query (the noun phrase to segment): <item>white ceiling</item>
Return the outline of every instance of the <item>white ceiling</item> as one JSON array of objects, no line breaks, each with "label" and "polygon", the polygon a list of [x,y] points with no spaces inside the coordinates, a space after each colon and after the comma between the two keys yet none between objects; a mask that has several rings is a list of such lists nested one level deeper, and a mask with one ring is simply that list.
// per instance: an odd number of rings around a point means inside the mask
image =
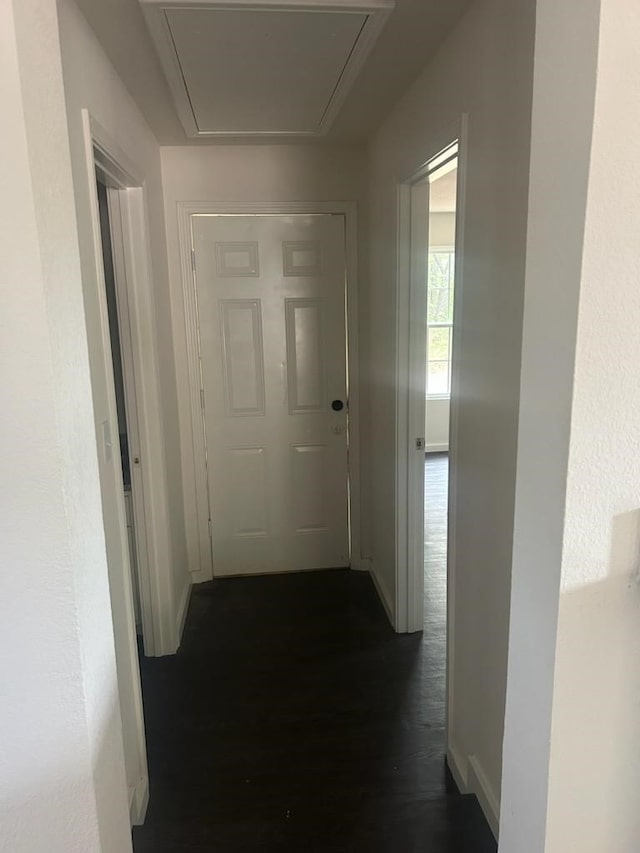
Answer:
[{"label": "white ceiling", "polygon": [[[211,45],[223,30],[210,17],[195,21],[199,15],[239,16],[239,12],[186,11],[171,11],[173,32],[199,127],[223,121],[231,129],[242,130],[258,121],[262,130],[284,130],[294,120],[313,128],[325,105],[335,69],[344,60],[358,25],[358,15],[344,16],[337,30],[331,15],[323,13],[327,28],[316,20],[302,41],[298,38],[303,16],[296,13],[283,14],[289,21],[275,43],[264,37],[264,23],[255,12],[252,33],[240,32],[237,21],[225,20],[224,44]],[[362,141],[370,135],[421,70],[472,0],[396,0],[396,5],[326,137],[330,141]],[[189,139],[180,123],[173,98],[148,31],[138,0],[76,0],[105,50],[162,145],[211,142],[211,138]],[[228,98],[216,99],[214,116],[201,64],[206,56],[207,62],[225,52],[213,69],[217,79],[225,79]],[[258,39],[262,53],[260,60],[264,70],[256,78],[255,56]],[[301,42],[316,47],[301,57],[299,53]],[[281,97],[273,96],[280,86]]]},{"label": "white ceiling", "polygon": [[278,131],[312,133],[317,130],[366,18],[365,14],[347,14],[303,12],[174,9],[166,11],[166,17],[197,127],[199,132],[274,133]]}]

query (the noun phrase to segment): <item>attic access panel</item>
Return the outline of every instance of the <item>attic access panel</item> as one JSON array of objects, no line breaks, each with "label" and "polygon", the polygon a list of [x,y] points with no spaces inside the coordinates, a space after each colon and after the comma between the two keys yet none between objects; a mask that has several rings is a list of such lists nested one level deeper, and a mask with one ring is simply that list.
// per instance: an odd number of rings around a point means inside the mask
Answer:
[{"label": "attic access panel", "polygon": [[322,136],[328,131],[395,3],[390,0],[243,0],[140,0],[186,133],[192,137],[259,136]]}]

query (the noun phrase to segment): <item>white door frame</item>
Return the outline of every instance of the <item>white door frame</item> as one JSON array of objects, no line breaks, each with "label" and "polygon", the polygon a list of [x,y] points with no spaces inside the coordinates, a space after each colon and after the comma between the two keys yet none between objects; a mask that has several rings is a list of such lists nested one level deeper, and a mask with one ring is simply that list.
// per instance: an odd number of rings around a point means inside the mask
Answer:
[{"label": "white door frame", "polygon": [[[428,185],[424,188],[431,162],[446,148],[458,140],[458,175],[457,186],[453,339],[450,413],[447,569],[447,637],[446,664],[447,726],[450,730],[453,707],[453,682],[455,621],[456,515],[459,396],[461,366],[455,341],[456,329],[460,328],[464,295],[464,215],[466,184],[467,116],[463,114],[420,168],[398,186],[398,250],[396,324],[396,607],[394,627],[399,632],[421,631],[424,625],[423,601],[424,597],[424,448],[416,449],[415,438],[423,438],[425,429],[426,347],[426,304],[424,283],[426,274],[428,242]],[[416,459],[416,453],[420,454],[420,465]]]},{"label": "white door frame", "polygon": [[[136,417],[133,423],[131,457],[138,457],[140,464],[132,466],[132,489],[134,500],[134,517],[138,538],[139,573],[144,649],[148,657],[175,653],[179,642],[172,606],[173,596],[170,537],[168,530],[168,501],[158,364],[153,282],[147,222],[146,190],[139,170],[87,110],[83,110],[85,154],[92,208],[92,226],[97,280],[103,284],[98,297],[101,316],[102,345],[109,388],[109,410],[113,425],[117,424],[106,298],[104,294],[104,275],[96,178],[96,174],[117,193],[122,230],[111,231],[114,242],[114,269],[117,289],[125,293],[130,339],[124,335],[123,362],[126,377],[134,378],[126,386],[128,412],[135,412]],[[110,208],[114,203],[114,193],[110,193]],[[124,516],[124,495],[121,508]]]},{"label": "white door frame", "polygon": [[415,458],[424,466],[426,361],[421,355],[426,352],[426,291],[429,209],[428,165],[424,165],[398,187],[398,283],[396,297],[396,598],[395,630],[401,633],[423,630],[424,564],[424,530],[420,520],[424,518],[424,475],[420,476],[420,467]]},{"label": "white door frame", "polygon": [[101,178],[108,180],[107,195],[117,308],[123,376],[134,523],[134,537],[136,549],[138,583],[143,636],[146,654],[152,654],[154,647],[154,634],[152,598],[147,541],[146,502],[146,487],[144,474],[140,461],[142,453],[138,417],[138,406],[130,304],[130,260],[127,256],[132,251],[126,236],[129,229],[130,208],[123,198],[124,192],[122,187],[114,185],[113,179],[105,175],[99,154],[96,158],[96,166]]},{"label": "white door frame", "polygon": [[199,328],[191,219],[193,214],[232,215],[261,215],[336,214],[344,216],[346,256],[346,316],[348,351],[349,448],[350,537],[351,568],[368,569],[368,561],[363,560],[361,552],[360,439],[359,414],[358,281],[357,250],[357,224],[356,203],[347,201],[317,202],[179,202],[177,206],[188,366],[191,436],[189,452],[183,453],[183,464],[186,459],[189,470],[184,470],[185,515],[197,522],[188,521],[187,534],[189,539],[190,569],[194,582],[206,581],[214,577],[207,472],[207,458],[203,406],[204,399],[200,359]]}]

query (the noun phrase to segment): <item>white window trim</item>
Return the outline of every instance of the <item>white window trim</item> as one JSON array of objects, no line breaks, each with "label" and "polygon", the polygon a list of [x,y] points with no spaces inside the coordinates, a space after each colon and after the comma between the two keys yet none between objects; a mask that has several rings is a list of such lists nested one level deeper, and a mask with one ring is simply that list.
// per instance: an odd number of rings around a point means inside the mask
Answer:
[{"label": "white window trim", "polygon": [[[455,245],[437,245],[433,246],[429,245],[427,248],[429,254],[441,252],[447,252],[453,254],[455,260]],[[430,324],[433,328],[439,326],[449,328],[451,331],[449,366],[449,386],[451,389],[451,375],[452,371],[451,362],[452,340],[453,334],[453,321],[452,323]],[[433,394],[425,393],[425,399],[428,401],[451,400],[451,392],[449,389],[449,393],[435,393]],[[454,303],[455,301],[455,288],[454,290]],[[454,281],[454,289],[455,287],[455,279]],[[429,323],[426,327],[429,328]]]}]

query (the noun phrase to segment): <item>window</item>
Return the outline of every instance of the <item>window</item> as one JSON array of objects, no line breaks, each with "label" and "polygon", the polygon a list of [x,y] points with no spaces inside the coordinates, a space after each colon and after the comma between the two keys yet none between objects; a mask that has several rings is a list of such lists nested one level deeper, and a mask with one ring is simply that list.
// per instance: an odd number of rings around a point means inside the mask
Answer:
[{"label": "window", "polygon": [[451,388],[451,364],[455,258],[453,249],[430,249],[428,257],[427,307],[427,396],[449,396]]}]

